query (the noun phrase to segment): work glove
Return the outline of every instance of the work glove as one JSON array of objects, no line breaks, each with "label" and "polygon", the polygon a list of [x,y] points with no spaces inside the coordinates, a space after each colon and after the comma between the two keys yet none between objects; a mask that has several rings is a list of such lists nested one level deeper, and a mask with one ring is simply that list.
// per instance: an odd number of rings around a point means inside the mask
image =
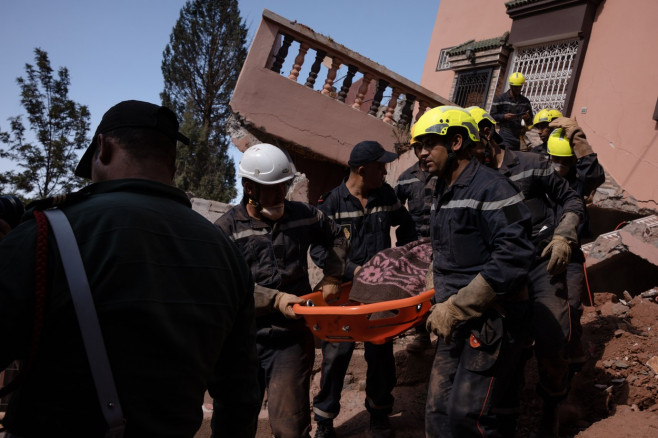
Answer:
[{"label": "work glove", "polygon": [[557,128],[561,128],[565,130],[565,133],[572,147],[575,157],[579,159],[587,155],[593,154],[594,152],[592,148],[589,144],[584,133],[577,123],[575,119],[564,117],[559,117],[550,122],[549,127]]},{"label": "work glove", "polygon": [[340,279],[334,277],[328,276],[324,276],[322,280],[318,284],[315,289],[322,291],[322,295],[325,302],[335,299],[339,297],[342,289],[342,285]]},{"label": "work glove", "polygon": [[494,291],[481,274],[478,274],[469,284],[450,297],[444,302],[436,304],[431,308],[426,324],[427,330],[444,339],[446,344],[450,344],[452,334],[455,327],[461,322],[470,320],[481,316],[494,300],[497,297]]},{"label": "work glove", "polygon": [[571,258],[571,247],[576,245],[578,240],[577,228],[580,222],[578,215],[571,212],[567,212],[563,216],[555,230],[551,241],[542,252],[541,257],[546,257],[550,252],[550,259],[546,270],[552,275],[558,274],[565,270]]},{"label": "work glove", "polygon": [[303,301],[301,298],[294,295],[282,292],[280,292],[275,296],[274,307],[277,309],[287,318],[294,319],[298,319],[302,317],[296,314],[292,309],[292,304],[302,303]]},{"label": "work glove", "polygon": [[425,289],[426,291],[434,288],[434,284],[433,279],[434,278],[433,271],[433,260],[429,265],[426,275],[425,280]]}]

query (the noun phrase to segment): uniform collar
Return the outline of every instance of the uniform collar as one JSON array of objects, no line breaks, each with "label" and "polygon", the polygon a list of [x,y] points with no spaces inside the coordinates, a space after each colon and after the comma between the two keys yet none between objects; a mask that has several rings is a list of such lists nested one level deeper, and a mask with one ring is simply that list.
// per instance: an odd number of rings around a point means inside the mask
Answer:
[{"label": "uniform collar", "polygon": [[470,185],[481,165],[477,159],[472,158],[452,186],[446,187],[447,183],[444,178],[440,177],[435,188],[435,194],[441,197],[452,191],[454,187],[465,187]]},{"label": "uniform collar", "polygon": [[[348,178],[344,178],[343,182],[339,187],[339,193],[342,199],[346,201],[350,199],[354,199],[359,205],[361,205],[357,198],[350,192],[346,185],[347,179]],[[366,205],[369,205],[371,201],[378,198],[381,190],[381,186],[379,189],[375,189],[370,191]]]},{"label": "uniform collar", "polygon": [[[423,181],[428,179],[429,177],[429,172],[425,171],[423,171],[420,167],[420,166],[419,162],[416,162],[410,169],[410,173],[411,173],[417,176],[419,180]],[[423,177],[422,179],[419,177]]]},{"label": "uniform collar", "polygon": [[509,170],[519,164],[519,159],[515,151],[510,149],[506,149],[501,166],[499,169],[500,172],[507,175],[511,171]]},{"label": "uniform collar", "polygon": [[284,213],[282,217],[275,223],[270,223],[250,216],[247,211],[246,204],[242,202],[235,208],[235,220],[242,222],[249,222],[252,228],[271,228],[277,223],[284,221],[288,214],[289,206],[289,201],[284,199]]},{"label": "uniform collar", "polygon": [[457,179],[453,185],[456,186],[466,186],[470,185],[476,174],[481,165],[477,159],[472,158],[468,164],[464,169]]},{"label": "uniform collar", "polygon": [[120,192],[126,192],[141,193],[169,198],[191,208],[191,203],[187,195],[181,190],[173,186],[150,180],[133,178],[121,179],[104,181],[91,184],[80,190],[80,194],[85,195],[92,195],[101,193]]}]

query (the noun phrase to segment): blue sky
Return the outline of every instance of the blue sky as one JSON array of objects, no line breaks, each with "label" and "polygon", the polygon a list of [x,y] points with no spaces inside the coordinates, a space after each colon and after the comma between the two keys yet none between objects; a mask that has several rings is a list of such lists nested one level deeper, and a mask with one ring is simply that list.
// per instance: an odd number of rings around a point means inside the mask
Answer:
[{"label": "blue sky", "polygon": [[[134,99],[160,103],[159,94],[164,87],[160,68],[163,51],[185,0],[0,0],[0,130],[7,131],[9,126],[8,117],[23,114],[16,78],[25,74],[25,63],[34,64],[34,47],[47,51],[53,70],[67,66],[71,79],[70,98],[89,107],[91,114],[90,137],[105,111],[120,100]],[[415,82],[420,80],[439,1],[425,0],[408,0],[404,2],[389,0],[336,0],[329,2],[310,0],[238,0],[239,8],[249,30],[249,42],[256,32],[263,10],[268,9],[286,18],[297,21]],[[233,146],[230,151],[237,164],[241,153]],[[0,171],[8,169],[12,164],[0,161]]]}]

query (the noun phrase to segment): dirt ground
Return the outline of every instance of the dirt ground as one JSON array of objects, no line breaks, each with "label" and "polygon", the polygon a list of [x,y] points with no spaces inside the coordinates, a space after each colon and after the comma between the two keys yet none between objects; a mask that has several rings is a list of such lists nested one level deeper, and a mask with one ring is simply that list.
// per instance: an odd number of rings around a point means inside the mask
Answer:
[{"label": "dirt ground", "polygon": [[[561,437],[595,438],[606,437],[658,437],[658,306],[657,297],[626,296],[620,298],[610,293],[594,293],[594,306],[585,306],[582,321],[584,331],[583,339],[588,358],[583,370],[574,377],[570,394],[561,411]],[[398,383],[394,391],[395,401],[391,422],[396,431],[396,438],[424,437],[424,407],[426,395],[426,385],[434,351],[428,350],[421,354],[408,354],[404,347],[414,338],[412,329],[396,339],[394,344],[398,376]],[[334,422],[338,437],[368,437],[369,417],[364,408],[366,368],[362,345],[357,345],[342,392],[341,413]],[[532,436],[538,425],[541,402],[533,390],[537,381],[534,361],[530,361],[526,373],[526,384],[522,393],[523,409],[517,432],[519,438]],[[259,419],[258,438],[267,438],[271,436],[265,405]],[[321,352],[317,349],[311,392],[311,397],[318,392],[319,386]]]}]

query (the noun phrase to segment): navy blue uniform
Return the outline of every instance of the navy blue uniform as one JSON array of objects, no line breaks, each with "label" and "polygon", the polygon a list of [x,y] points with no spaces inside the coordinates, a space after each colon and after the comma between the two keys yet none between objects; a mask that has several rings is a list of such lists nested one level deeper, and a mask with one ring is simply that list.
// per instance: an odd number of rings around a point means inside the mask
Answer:
[{"label": "navy blue uniform", "polygon": [[[380,251],[391,247],[391,241],[390,230],[392,226],[399,226],[396,230],[397,246],[401,246],[417,239],[414,222],[406,208],[402,206],[391,186],[385,183],[381,188],[371,191],[365,209],[361,204],[358,199],[351,195],[344,182],[320,198],[318,208],[339,225],[350,243],[350,250],[344,275],[344,281],[351,281],[356,267],[362,265]],[[321,267],[325,266],[326,251],[321,247],[313,246],[311,252],[314,262]]]},{"label": "navy blue uniform", "polygon": [[[501,421],[494,408],[503,394],[516,386],[514,381],[519,375],[514,375],[520,362],[521,343],[527,330],[527,299],[523,295],[528,270],[534,255],[534,247],[528,238],[530,227],[530,214],[518,189],[506,178],[473,159],[450,187],[442,178],[437,181],[436,200],[431,215],[431,237],[434,261],[434,284],[437,302],[442,302],[470,283],[477,274],[481,274],[499,297],[502,306],[497,311],[489,310],[481,317],[460,324],[456,327],[450,346],[439,340],[430,378],[426,408],[426,435],[434,437],[498,436]],[[479,347],[468,341],[472,332],[483,334],[487,330],[493,335],[487,344],[485,335],[479,337],[483,345]]]},{"label": "navy blue uniform", "polygon": [[318,245],[325,250],[327,261],[324,273],[337,278],[341,277],[344,266],[344,255],[348,249],[348,244],[340,228],[315,207],[304,203],[284,201],[284,215],[276,222],[255,219],[249,216],[244,203],[234,207],[216,221],[217,225],[234,241],[245,258],[255,282],[256,319],[257,329],[256,339],[260,365],[261,395],[268,389],[268,409],[271,427],[277,437],[309,437],[311,428],[309,406],[310,376],[315,353],[313,336],[304,324],[303,319],[288,319],[273,309],[274,297],[279,291],[299,296],[311,292],[308,275],[307,252],[312,243]]},{"label": "navy blue uniform", "polygon": [[407,208],[413,219],[416,226],[416,230],[419,237],[429,237],[429,225],[430,213],[432,202],[432,197],[437,178],[422,170],[418,162],[401,174],[394,188],[398,197],[402,204],[407,203]]},{"label": "navy blue uniform", "polygon": [[568,389],[568,360],[566,356],[566,346],[571,333],[570,312],[566,284],[566,272],[551,276],[547,271],[549,256],[540,259],[540,254],[552,238],[555,227],[564,213],[570,212],[578,215],[581,220],[584,216],[584,205],[579,195],[571,188],[566,180],[555,173],[551,163],[537,154],[506,150],[499,172],[506,176],[520,188],[525,197],[525,203],[531,211],[532,219],[532,240],[535,245],[536,257],[528,276],[528,292],[532,302],[535,348],[539,371],[539,390],[543,395],[553,399],[565,396]]},{"label": "navy blue uniform", "polygon": [[[520,137],[523,131],[523,127],[521,124],[521,115],[529,111],[531,121],[534,117],[530,101],[525,96],[519,95],[517,99],[513,97],[510,90],[500,94],[494,98],[490,112],[490,114],[496,121],[500,129],[500,134],[509,149],[519,150],[520,146]],[[511,120],[505,120],[504,115],[508,113],[515,114],[519,116]]]},{"label": "navy blue uniform", "polygon": [[[417,239],[414,223],[409,213],[400,203],[392,187],[385,183],[379,189],[371,191],[365,209],[358,199],[351,194],[344,182],[321,198],[318,208],[337,223],[350,241],[350,250],[343,280],[348,281],[352,280],[355,268],[364,264],[380,251],[391,247],[390,231],[392,226],[399,226],[396,231],[398,247]],[[333,419],[338,415],[340,408],[340,398],[345,376],[355,345],[351,342],[330,342],[322,341],[323,358],[320,391],[314,399],[313,410],[317,421]],[[366,381],[366,408],[370,413],[387,414],[391,412],[393,403],[392,391],[396,383],[396,375],[392,341],[379,345],[365,342],[365,358],[368,365]],[[325,265],[326,253],[322,248],[313,247],[311,252],[314,262],[321,267]]]},{"label": "navy blue uniform", "polygon": [[[569,301],[571,309],[572,335],[567,349],[570,362],[576,370],[586,360],[581,341],[582,333],[582,326],[580,320],[582,316],[582,295],[586,288],[585,270],[584,266],[585,256],[578,246],[573,251],[571,260],[567,267],[566,277]],[[605,180],[605,173],[597,158],[597,154],[593,153],[577,159],[576,164],[565,177],[569,184],[583,199],[590,196]],[[585,209],[585,217],[578,229],[578,235],[581,243],[584,238],[591,238],[592,234],[590,227],[589,216]]]}]

